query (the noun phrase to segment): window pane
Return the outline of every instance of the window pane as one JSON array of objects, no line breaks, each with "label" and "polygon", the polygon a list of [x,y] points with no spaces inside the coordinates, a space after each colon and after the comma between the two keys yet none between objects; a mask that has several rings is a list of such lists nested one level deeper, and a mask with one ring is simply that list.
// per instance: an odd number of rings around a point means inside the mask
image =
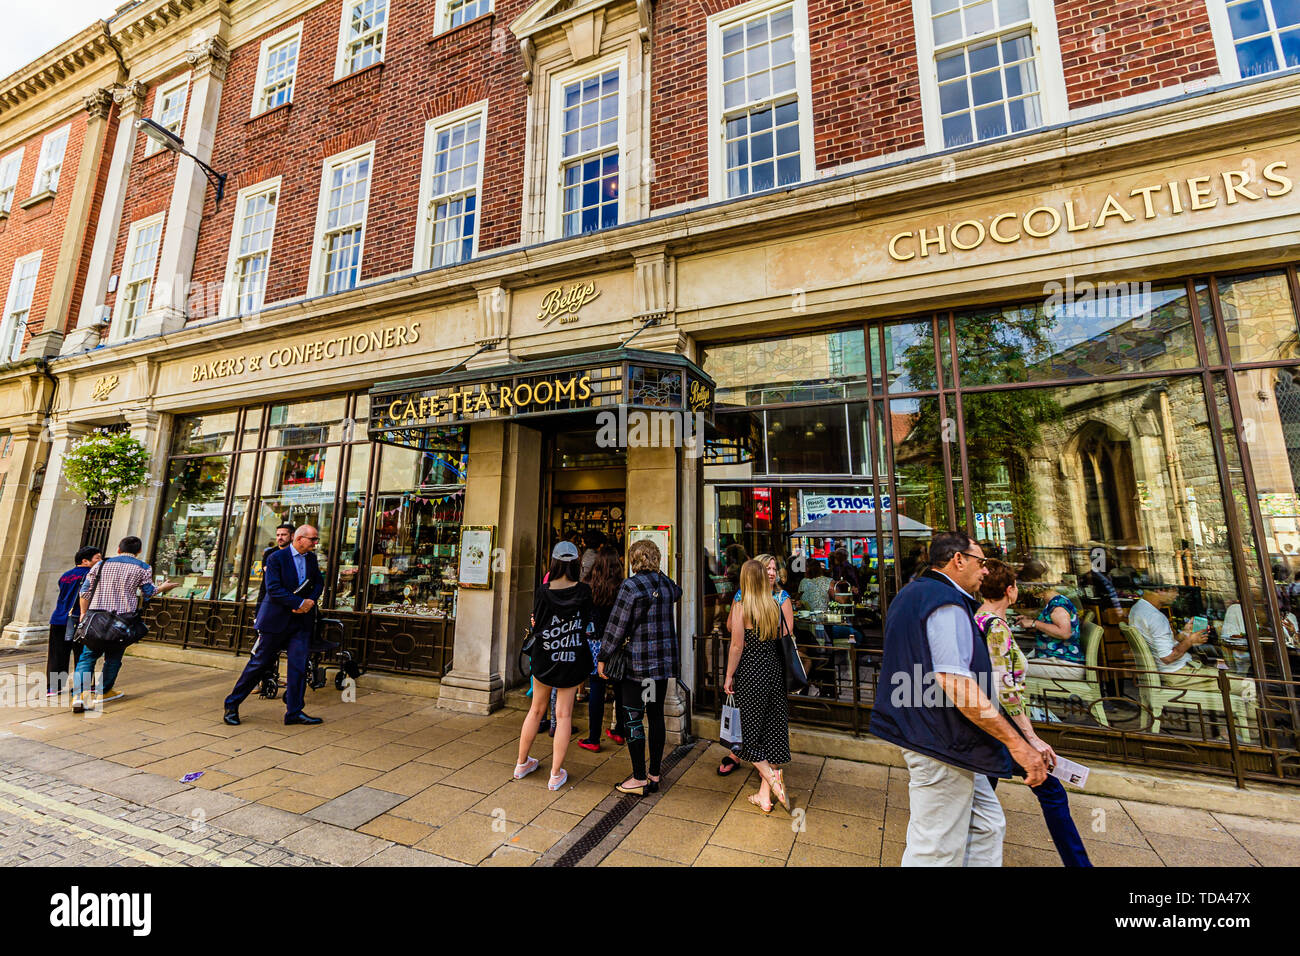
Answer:
[{"label": "window pane", "polygon": [[[1083,665],[1085,619],[1107,626],[1097,639],[1115,644],[1115,660],[1137,660],[1140,684],[1152,681],[1165,688],[1217,691],[1216,665],[1201,652],[1184,653],[1167,662],[1183,624],[1200,616],[1221,633],[1234,605],[1241,612],[1212,437],[1204,425],[1209,410],[1199,375],[1070,387],[965,394],[963,414],[975,535],[985,550],[1024,566],[1019,610],[1030,617],[1050,616],[1049,603],[1066,610],[1072,626],[1064,637],[1024,634],[1024,646],[1034,651],[1028,674],[1054,718],[1068,722],[1094,724],[1100,704],[1082,711],[1055,674],[1040,669]],[[1117,728],[1151,731],[1153,715],[1139,706],[1136,687],[1122,687],[1105,704],[1110,723]],[[1167,714],[1161,733],[1203,735],[1199,721],[1215,721],[1216,706],[1180,719]]]},{"label": "window pane", "polygon": [[344,417],[347,397],[340,395],[291,403],[272,405],[270,412],[267,447],[298,445],[313,445],[342,441],[345,437]]},{"label": "window pane", "polygon": [[937,387],[932,326],[929,320],[894,322],[883,327],[884,354],[882,358],[874,329],[869,331],[872,353],[872,369],[873,391],[880,392],[882,385],[891,393],[900,393],[929,390]]},{"label": "window pane", "polygon": [[163,496],[163,508],[153,564],[156,572],[164,574],[180,586],[169,594],[175,598],[208,598],[212,585],[224,499],[232,460],[230,456],[175,460],[169,465],[167,483]]},{"label": "window pane", "polygon": [[717,384],[716,404],[743,407],[779,403],[824,400],[866,396],[866,344],[862,328],[841,330],[712,347],[704,351],[703,368]]},{"label": "window pane", "polygon": [[200,453],[207,454],[230,451],[235,447],[235,427],[238,413],[231,411],[212,414],[184,416],[178,417],[175,422],[171,447],[171,454],[175,455]]},{"label": "window pane", "polygon": [[959,368],[963,385],[1045,380],[1195,367],[1198,363],[1195,338],[1200,332],[1202,316],[1188,300],[1185,283],[1154,285],[1150,283],[1048,283],[1045,302],[960,312],[956,315]]},{"label": "window pane", "polygon": [[1232,361],[1262,361],[1300,357],[1295,306],[1285,272],[1279,271],[1216,279]]},{"label": "window pane", "polygon": [[368,608],[373,611],[448,618],[454,615],[457,566],[457,551],[464,499],[465,450],[463,444],[459,456],[386,446],[382,450],[371,555],[362,557],[369,583]]}]

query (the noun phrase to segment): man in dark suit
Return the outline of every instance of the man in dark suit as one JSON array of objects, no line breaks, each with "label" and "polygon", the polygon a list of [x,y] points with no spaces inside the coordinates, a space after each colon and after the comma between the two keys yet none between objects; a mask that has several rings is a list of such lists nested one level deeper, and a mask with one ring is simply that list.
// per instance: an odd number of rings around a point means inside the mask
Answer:
[{"label": "man in dark suit", "polygon": [[238,707],[260,681],[264,673],[282,650],[287,650],[288,678],[284,696],[286,707],[285,724],[321,724],[322,720],[303,713],[309,647],[316,619],[316,603],[325,585],[314,551],[319,539],[318,530],[307,524],[296,529],[291,546],[269,555],[264,571],[266,597],[259,607],[255,623],[259,638],[256,648],[230,695],[225,699],[224,722],[233,725],[240,724]]},{"label": "man in dark suit", "polygon": [[271,555],[289,546],[295,532],[295,528],[292,524],[284,523],[277,526],[275,533],[275,543],[264,550],[262,557],[262,576],[257,597],[257,605],[260,609],[266,595],[266,565]]}]

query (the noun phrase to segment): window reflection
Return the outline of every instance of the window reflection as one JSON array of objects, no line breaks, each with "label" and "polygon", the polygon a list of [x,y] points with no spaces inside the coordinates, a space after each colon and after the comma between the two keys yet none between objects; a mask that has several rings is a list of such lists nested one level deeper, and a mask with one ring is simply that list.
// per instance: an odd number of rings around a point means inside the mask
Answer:
[{"label": "window reflection", "polygon": [[[1191,368],[1199,363],[1195,338],[1202,333],[1204,301],[1190,302],[1185,282],[1161,285],[1148,282],[1048,283],[1046,298],[1040,302],[959,312],[955,317],[958,340],[958,364],[962,386],[1038,381]],[[921,351],[928,343],[921,339],[916,345]]]},{"label": "window reflection", "polygon": [[702,360],[703,369],[717,384],[715,398],[718,405],[750,406],[860,397],[865,397],[867,367],[866,344],[864,331],[858,328],[713,347],[706,350]]},{"label": "window reflection", "polygon": [[158,573],[164,574],[180,586],[168,595],[175,598],[208,597],[215,569],[215,560],[231,458],[227,457],[177,459],[170,464],[153,565]]},{"label": "window reflection", "polygon": [[1283,270],[1223,278],[1216,280],[1228,345],[1233,361],[1261,361],[1300,358],[1300,341],[1297,336],[1296,313],[1287,276]]}]

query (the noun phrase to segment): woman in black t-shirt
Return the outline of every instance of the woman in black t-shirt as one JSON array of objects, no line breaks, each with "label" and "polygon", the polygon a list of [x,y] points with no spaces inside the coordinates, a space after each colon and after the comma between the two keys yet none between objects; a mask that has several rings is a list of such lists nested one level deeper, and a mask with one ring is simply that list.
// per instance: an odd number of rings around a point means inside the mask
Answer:
[{"label": "woman in black t-shirt", "polygon": [[580,554],[573,542],[561,541],[554,547],[547,582],[538,591],[534,605],[530,655],[533,686],[532,705],[523,723],[514,778],[520,779],[537,769],[539,762],[529,754],[554,687],[557,691],[554,718],[556,723],[549,790],[559,790],[568,779],[563,762],[572,732],[572,715],[576,690],[590,674],[593,662],[587,639],[592,619],[592,594],[589,585],[580,582]]}]

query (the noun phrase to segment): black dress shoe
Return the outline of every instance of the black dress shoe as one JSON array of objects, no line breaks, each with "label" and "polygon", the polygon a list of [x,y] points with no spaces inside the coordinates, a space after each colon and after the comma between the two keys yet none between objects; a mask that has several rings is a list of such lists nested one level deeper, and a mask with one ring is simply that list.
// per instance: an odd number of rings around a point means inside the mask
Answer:
[{"label": "black dress shoe", "polygon": [[226,708],[224,712],[223,719],[224,723],[234,726],[240,725],[241,721],[238,712],[237,708]]},{"label": "black dress shoe", "polygon": [[295,716],[286,715],[284,719],[284,725],[291,725],[298,724],[307,725],[317,725],[323,723],[323,719],[309,716],[304,713],[301,713]]}]

